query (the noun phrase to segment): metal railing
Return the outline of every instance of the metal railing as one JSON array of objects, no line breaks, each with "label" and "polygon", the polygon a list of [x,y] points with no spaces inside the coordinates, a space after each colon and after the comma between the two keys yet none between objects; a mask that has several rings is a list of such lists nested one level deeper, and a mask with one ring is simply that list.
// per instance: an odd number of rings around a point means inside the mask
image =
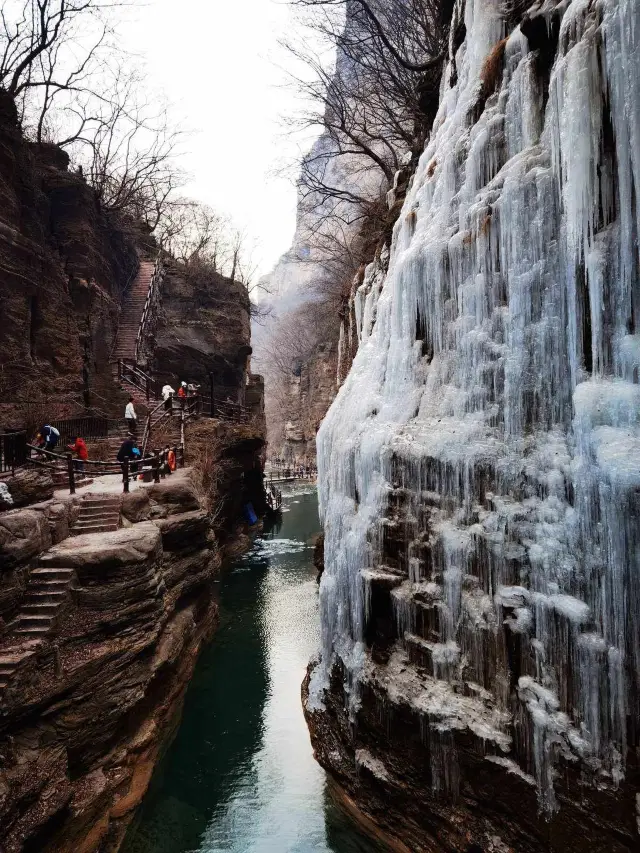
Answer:
[{"label": "metal railing", "polygon": [[78,418],[50,421],[47,423],[57,429],[60,434],[60,440],[63,442],[70,442],[78,436],[82,437],[86,441],[93,441],[98,439],[107,438],[109,435],[110,424],[114,422],[106,417],[98,417],[88,416]]},{"label": "metal railing", "polygon": [[156,400],[160,395],[160,385],[151,376],[141,369],[136,362],[120,358],[117,362],[117,373],[119,382],[125,382],[131,385],[144,394],[147,400]]},{"label": "metal railing", "polygon": [[147,331],[147,327],[152,319],[155,308],[155,302],[159,292],[160,286],[164,277],[164,267],[161,260],[161,254],[159,253],[155,264],[148,291],[136,339],[135,350],[135,358],[136,364],[140,359],[144,341]]},{"label": "metal railing", "polygon": [[24,466],[29,453],[27,443],[27,434],[25,429],[21,431],[0,433],[0,473],[4,473],[8,472],[15,473],[15,469]]}]

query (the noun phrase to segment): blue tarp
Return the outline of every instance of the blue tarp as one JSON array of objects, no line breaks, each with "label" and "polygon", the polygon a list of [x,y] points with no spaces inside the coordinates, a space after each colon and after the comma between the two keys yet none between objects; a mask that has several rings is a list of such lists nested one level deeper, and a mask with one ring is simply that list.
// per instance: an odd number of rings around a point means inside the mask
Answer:
[{"label": "blue tarp", "polygon": [[251,526],[252,525],[256,524],[258,520],[253,507],[251,503],[247,503],[244,508],[245,517]]}]

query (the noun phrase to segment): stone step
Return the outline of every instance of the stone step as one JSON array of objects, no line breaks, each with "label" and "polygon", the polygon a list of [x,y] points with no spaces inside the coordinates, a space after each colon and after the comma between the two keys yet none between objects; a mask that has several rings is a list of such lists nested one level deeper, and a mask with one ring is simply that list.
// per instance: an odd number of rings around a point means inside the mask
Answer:
[{"label": "stone step", "polygon": [[51,624],[44,626],[20,626],[15,628],[15,634],[19,635],[22,637],[44,641],[44,639],[50,630]]},{"label": "stone step", "polygon": [[49,589],[47,587],[27,588],[27,593],[23,605],[28,606],[40,603],[63,603],[66,598],[67,592],[66,584],[64,588],[62,586]]},{"label": "stone step", "polygon": [[0,665],[6,666],[11,665],[16,666],[27,658],[31,656],[31,652],[27,651],[23,651],[19,652],[15,651],[7,651],[7,652],[0,654]]},{"label": "stone step", "polygon": [[42,566],[32,570],[29,576],[29,579],[52,581],[68,581],[72,576],[74,571],[72,568],[62,567],[54,567]]},{"label": "stone step", "polygon": [[39,631],[47,631],[53,622],[53,617],[48,614],[35,614],[23,615],[20,613],[13,624],[16,626],[16,631],[20,631],[22,629],[35,629]]},{"label": "stone step", "polygon": [[120,512],[118,507],[114,508],[106,507],[92,507],[88,508],[81,508],[78,521],[96,520],[105,521],[109,521],[118,520]]},{"label": "stone step", "polygon": [[69,580],[65,579],[61,579],[59,580],[30,580],[28,588],[29,593],[38,594],[56,594],[59,592],[66,594],[69,586]]},{"label": "stone step", "polygon": [[94,524],[92,525],[72,527],[69,531],[69,536],[83,536],[87,533],[111,533],[118,528],[108,524]]},{"label": "stone step", "polygon": [[103,526],[117,528],[119,524],[119,514],[115,514],[107,518],[87,517],[80,517],[72,527],[71,529],[76,529],[81,528],[98,526],[103,527]]},{"label": "stone step", "polygon": [[60,601],[36,603],[27,603],[23,604],[20,614],[20,619],[23,616],[52,616],[57,613],[64,599],[62,597]]},{"label": "stone step", "polygon": [[111,530],[119,529],[119,515],[109,518],[80,518],[69,530],[80,530],[85,531],[89,528],[99,527]]}]

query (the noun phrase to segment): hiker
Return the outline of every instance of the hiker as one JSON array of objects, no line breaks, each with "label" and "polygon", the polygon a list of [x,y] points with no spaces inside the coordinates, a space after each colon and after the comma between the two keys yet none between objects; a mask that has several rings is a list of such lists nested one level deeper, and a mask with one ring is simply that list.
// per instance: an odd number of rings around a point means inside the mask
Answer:
[{"label": "hiker", "polygon": [[88,450],[85,441],[80,437],[76,436],[72,445],[67,445],[67,448],[72,451],[76,452],[78,458],[74,462],[74,468],[79,472],[84,472],[84,464],[88,459]]},{"label": "hiker", "polygon": [[117,455],[117,462],[123,463],[127,459],[132,459],[134,455],[133,451],[136,449],[136,443],[134,437],[129,437],[123,441]]},{"label": "hiker", "polygon": [[135,439],[132,436],[123,441],[117,455],[117,461],[120,462],[123,467],[123,474],[124,472],[124,464],[125,460],[129,460],[129,472],[135,474],[138,467],[137,462],[141,455],[140,450],[137,448]]},{"label": "hiker", "polygon": [[59,431],[54,427],[50,425],[45,425],[41,427],[36,440],[40,449],[51,452],[56,446],[60,437]]},{"label": "hiker", "polygon": [[165,404],[165,407],[169,412],[172,408],[172,398],[175,393],[175,391],[170,384],[166,383],[163,387],[161,392],[162,398]]},{"label": "hiker", "polygon": [[173,473],[177,467],[177,463],[175,451],[168,446],[165,449],[165,455],[166,461],[169,471],[169,473]]},{"label": "hiker", "polygon": [[137,431],[137,416],[133,405],[134,401],[134,397],[129,397],[129,399],[125,409],[125,418],[130,436],[135,436]]}]

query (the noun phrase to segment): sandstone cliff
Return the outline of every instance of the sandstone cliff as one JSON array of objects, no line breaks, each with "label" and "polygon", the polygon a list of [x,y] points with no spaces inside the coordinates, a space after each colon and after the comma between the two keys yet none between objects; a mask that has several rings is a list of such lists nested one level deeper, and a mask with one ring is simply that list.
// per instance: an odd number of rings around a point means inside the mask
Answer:
[{"label": "sandstone cliff", "polygon": [[[138,259],[133,242],[99,206],[92,191],[81,176],[68,170],[68,155],[53,146],[36,146],[27,142],[19,132],[14,104],[6,95],[0,95],[0,117],[0,304],[3,321],[0,327],[0,425],[19,426],[27,419],[53,418],[75,413],[86,405],[108,410],[115,399],[109,360],[115,338],[122,294],[137,270]],[[50,391],[55,390],[55,401],[51,399]],[[46,407],[40,405],[49,395]]]}]

